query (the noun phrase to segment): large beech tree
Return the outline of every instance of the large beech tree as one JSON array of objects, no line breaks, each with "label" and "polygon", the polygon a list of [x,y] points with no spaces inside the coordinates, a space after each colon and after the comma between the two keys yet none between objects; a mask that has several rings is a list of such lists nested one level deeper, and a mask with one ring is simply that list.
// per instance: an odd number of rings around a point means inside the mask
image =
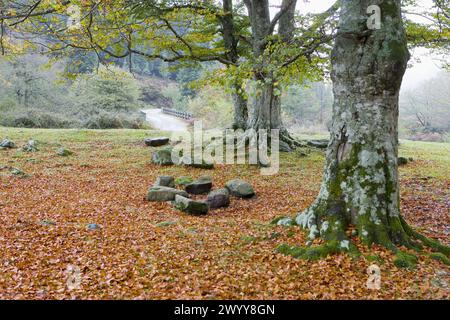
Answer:
[{"label": "large beech tree", "polygon": [[[379,244],[396,251],[399,246],[418,249],[424,244],[449,255],[450,249],[413,231],[402,218],[400,211],[398,169],[398,105],[400,88],[410,55],[407,46],[407,41],[401,13],[400,0],[343,0],[340,15],[339,29],[331,56],[334,99],[331,134],[331,139],[327,150],[325,170],[320,193],[314,203],[296,217],[295,222],[302,227],[309,229],[309,245],[316,238],[322,238],[326,244],[301,251],[284,247],[280,248],[305,257],[317,257],[339,251],[356,250],[347,232],[351,224],[356,227],[358,236],[365,245]],[[381,8],[382,22],[380,29],[370,30],[367,26],[367,7],[376,3]],[[399,258],[412,258],[401,251]]]}]

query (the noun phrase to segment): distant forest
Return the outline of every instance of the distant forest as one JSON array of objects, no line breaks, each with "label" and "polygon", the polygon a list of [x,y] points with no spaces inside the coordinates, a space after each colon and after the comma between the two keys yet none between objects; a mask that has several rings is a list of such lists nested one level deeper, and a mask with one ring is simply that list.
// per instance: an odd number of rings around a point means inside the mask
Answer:
[{"label": "distant forest", "polygon": [[[147,60],[140,56],[133,56],[132,60],[126,59],[109,59],[108,64],[99,64],[95,54],[82,52],[57,60],[35,53],[9,59],[1,58],[0,63],[0,125],[15,127],[56,128],[87,128],[94,129],[117,128],[150,128],[139,115],[139,109],[167,107],[192,112],[196,118],[202,119],[207,128],[222,128],[229,127],[232,121],[232,100],[225,87],[210,81],[208,76],[221,66],[215,62],[205,63],[187,67],[174,63],[170,64],[160,60]],[[442,71],[433,78],[419,85],[413,90],[402,90],[400,102],[400,137],[418,140],[447,141],[450,130],[450,77],[448,72]],[[322,133],[327,131],[331,121],[333,93],[330,83],[323,81],[288,85],[281,95],[283,120],[286,126],[294,132]]]}]

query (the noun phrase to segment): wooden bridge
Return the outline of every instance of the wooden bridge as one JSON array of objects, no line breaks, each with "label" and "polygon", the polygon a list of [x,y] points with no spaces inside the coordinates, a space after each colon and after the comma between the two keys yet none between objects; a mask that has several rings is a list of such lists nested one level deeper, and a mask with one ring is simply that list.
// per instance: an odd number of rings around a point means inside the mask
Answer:
[{"label": "wooden bridge", "polygon": [[193,118],[193,114],[191,113],[177,110],[168,108],[162,108],[162,112],[166,114],[167,114],[180,118],[187,120],[191,120]]}]

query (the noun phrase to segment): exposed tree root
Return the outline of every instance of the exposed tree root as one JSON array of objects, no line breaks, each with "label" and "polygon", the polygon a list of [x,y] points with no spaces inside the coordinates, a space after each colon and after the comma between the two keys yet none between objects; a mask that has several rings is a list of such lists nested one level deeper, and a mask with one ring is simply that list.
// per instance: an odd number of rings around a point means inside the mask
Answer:
[{"label": "exposed tree root", "polygon": [[[319,223],[317,216],[310,213],[313,206],[304,213],[298,216],[295,220],[288,217],[280,217],[273,220],[272,224],[288,226],[297,225],[309,231],[308,240],[305,247],[291,246],[285,244],[278,246],[276,250],[280,253],[302,259],[313,260],[324,258],[329,255],[341,252],[345,252],[353,256],[359,256],[359,251],[351,240],[346,234],[346,230],[350,227],[350,224],[340,219],[330,218]],[[375,243],[379,244],[394,252],[395,254],[394,264],[399,267],[408,268],[414,268],[418,260],[416,255],[402,251],[401,246],[421,252],[424,246],[430,248],[435,252],[429,255],[431,258],[442,262],[447,265],[450,265],[450,260],[448,257],[450,248],[441,244],[437,241],[428,238],[415,231],[406,223],[402,217],[397,218],[399,219],[394,219],[394,227],[389,230],[380,230],[379,227],[367,232],[374,232],[378,234],[377,238],[358,235],[369,247]],[[312,239],[319,238],[325,242],[321,245],[317,246],[312,246]],[[367,243],[367,239],[371,239],[371,243]],[[387,237],[380,236],[380,234],[387,236]],[[365,223],[366,229],[369,229]]]}]

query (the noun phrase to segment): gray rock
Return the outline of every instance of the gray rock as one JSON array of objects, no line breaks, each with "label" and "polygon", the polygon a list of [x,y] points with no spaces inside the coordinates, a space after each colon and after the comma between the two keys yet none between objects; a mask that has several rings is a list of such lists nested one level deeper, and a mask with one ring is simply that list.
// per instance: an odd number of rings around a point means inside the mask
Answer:
[{"label": "gray rock", "polygon": [[152,161],[154,164],[161,165],[173,165],[172,157],[171,152],[172,154],[172,149],[170,148],[165,148],[167,149],[162,149],[154,151],[152,155]]},{"label": "gray rock", "polygon": [[15,147],[15,143],[12,141],[6,138],[7,139],[2,140],[0,143],[0,147],[4,149],[10,149]]},{"label": "gray rock", "polygon": [[65,157],[69,156],[73,154],[73,152],[63,147],[62,147],[57,150],[57,155]]},{"label": "gray rock", "polygon": [[147,146],[156,147],[165,145],[169,143],[170,139],[167,137],[158,137],[156,138],[146,138],[144,141]]},{"label": "gray rock", "polygon": [[175,184],[174,177],[170,176],[159,176],[156,181],[154,185],[155,186],[163,186],[173,188],[175,187]]},{"label": "gray rock", "polygon": [[191,183],[187,184],[185,188],[186,192],[187,192],[191,194],[203,194],[207,193],[211,190],[212,186],[212,181],[210,177],[208,176],[203,176]]},{"label": "gray rock", "polygon": [[23,146],[22,150],[26,152],[34,152],[38,151],[37,144],[38,143],[34,140],[32,139],[30,140],[29,140],[25,146]]},{"label": "gray rock", "polygon": [[161,186],[152,186],[148,191],[147,195],[147,199],[148,201],[159,202],[171,201],[175,200],[175,196],[178,195],[185,196],[183,197],[188,197],[188,194],[184,191],[173,188]]},{"label": "gray rock", "polygon": [[212,209],[224,207],[228,207],[230,203],[230,195],[228,189],[224,188],[214,190],[209,193],[206,201],[210,208]]},{"label": "gray rock", "polygon": [[239,179],[233,179],[235,180],[228,181],[225,186],[233,196],[244,198],[249,198],[254,196],[255,194],[253,187],[247,182],[243,180]]},{"label": "gray rock", "polygon": [[208,213],[209,208],[207,203],[203,201],[197,201],[178,195],[176,195],[174,203],[175,208],[192,215],[204,215]]}]

